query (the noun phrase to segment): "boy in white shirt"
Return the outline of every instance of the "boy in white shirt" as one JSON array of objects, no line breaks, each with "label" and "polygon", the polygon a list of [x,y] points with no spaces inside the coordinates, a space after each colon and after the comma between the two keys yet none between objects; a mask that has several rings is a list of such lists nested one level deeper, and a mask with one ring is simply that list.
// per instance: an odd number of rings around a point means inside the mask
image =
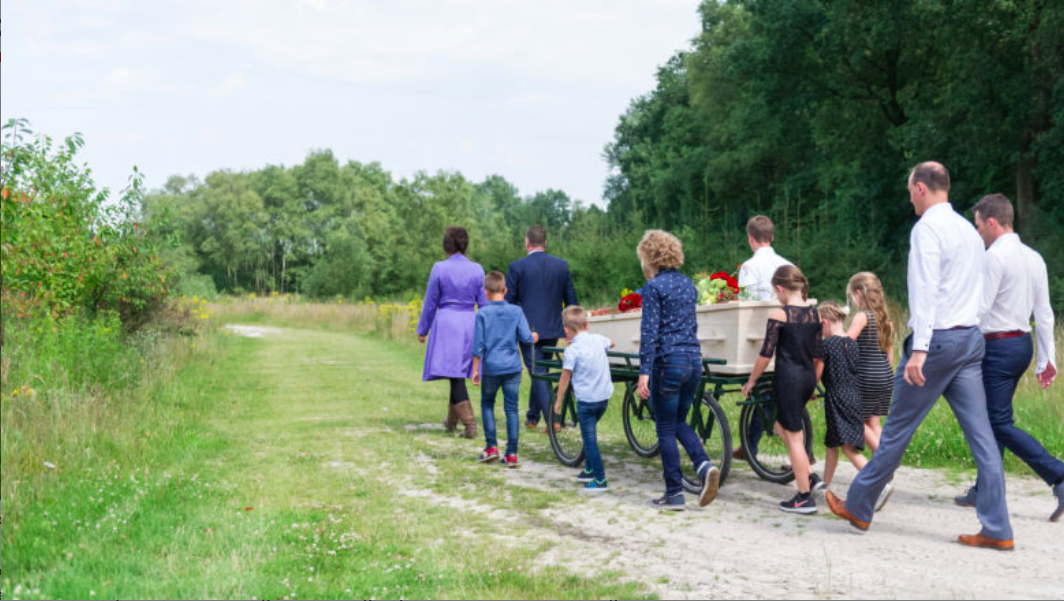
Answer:
[{"label": "boy in white shirt", "polygon": [[577,404],[577,415],[585,450],[585,467],[577,476],[577,481],[585,483],[585,491],[591,493],[604,492],[609,489],[597,441],[597,424],[608,407],[608,402],[614,391],[607,352],[615,344],[604,336],[590,333],[587,313],[580,306],[573,305],[565,308],[562,314],[563,325],[569,344],[564,353],[563,368],[559,381],[554,412],[560,415],[564,397],[571,381]]},{"label": "boy in white shirt", "polygon": [[[778,267],[794,264],[776,253],[772,246],[774,239],[774,224],[768,217],[763,215],[756,215],[749,220],[746,227],[749,245],[754,254],[740,267],[738,280],[739,286],[747,292],[752,300],[777,300],[771,281]],[[752,454],[756,457],[758,444],[763,434],[760,412],[755,412],[749,426],[748,440],[752,442]],[[746,460],[747,451],[741,446],[733,452],[733,459]]]},{"label": "boy in white shirt", "polygon": [[793,263],[775,253],[772,246],[774,239],[774,223],[765,215],[756,215],[749,220],[746,227],[750,247],[754,254],[740,268],[738,280],[739,286],[748,292],[753,300],[775,300],[776,296],[771,284],[772,278],[778,268]]}]

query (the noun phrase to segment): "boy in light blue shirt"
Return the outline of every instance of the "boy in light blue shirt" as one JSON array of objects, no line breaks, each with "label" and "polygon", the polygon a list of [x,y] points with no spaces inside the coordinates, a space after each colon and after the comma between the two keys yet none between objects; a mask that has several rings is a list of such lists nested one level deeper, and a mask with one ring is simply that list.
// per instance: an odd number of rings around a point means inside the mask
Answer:
[{"label": "boy in light blue shirt", "polygon": [[475,387],[483,383],[481,402],[482,416],[486,447],[479,459],[483,464],[500,460],[497,444],[494,406],[497,393],[502,388],[507,426],[507,448],[503,462],[506,467],[515,468],[519,465],[518,456],[519,416],[518,394],[520,385],[522,365],[518,342],[531,345],[538,341],[538,335],[532,333],[522,309],[503,300],[507,291],[504,274],[494,270],[484,277],[484,287],[489,303],[479,309],[476,316],[473,347],[472,380]]},{"label": "boy in light blue shirt", "polygon": [[577,476],[577,480],[585,484],[585,491],[591,493],[604,492],[609,489],[597,441],[596,425],[607,409],[608,402],[614,391],[607,352],[615,344],[604,336],[590,333],[587,312],[579,306],[566,307],[562,315],[563,326],[570,343],[564,352],[563,367],[558,386],[558,395],[554,410],[555,414],[561,414],[562,402],[571,381],[577,404],[577,416],[581,431],[586,459],[584,468]]}]

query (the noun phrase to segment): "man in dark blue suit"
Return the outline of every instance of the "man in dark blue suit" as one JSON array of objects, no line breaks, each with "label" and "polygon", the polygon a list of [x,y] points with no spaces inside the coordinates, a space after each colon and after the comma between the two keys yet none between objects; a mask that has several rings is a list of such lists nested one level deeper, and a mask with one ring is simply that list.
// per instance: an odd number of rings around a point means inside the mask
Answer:
[{"label": "man in dark blue suit", "polygon": [[[530,375],[546,371],[535,367],[535,362],[542,359],[541,347],[557,346],[558,339],[565,336],[561,316],[564,307],[578,304],[570,272],[566,261],[545,253],[546,233],[542,226],[533,226],[528,229],[525,240],[527,256],[510,264],[506,279],[508,291],[505,300],[510,303],[521,307],[533,331],[539,334],[539,342],[533,345],[521,345],[522,357]],[[545,418],[551,392],[545,381],[532,380],[526,424],[530,428],[536,428],[541,417]]]}]

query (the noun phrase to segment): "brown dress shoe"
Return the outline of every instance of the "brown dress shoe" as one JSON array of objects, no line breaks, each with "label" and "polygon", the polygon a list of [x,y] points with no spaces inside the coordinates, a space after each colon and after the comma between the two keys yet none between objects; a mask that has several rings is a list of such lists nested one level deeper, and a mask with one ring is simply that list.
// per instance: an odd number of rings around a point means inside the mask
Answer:
[{"label": "brown dress shoe", "polygon": [[740,461],[746,461],[747,457],[745,450],[741,445],[740,447],[734,450],[732,454],[733,459]]},{"label": "brown dress shoe", "polygon": [[971,535],[960,535],[957,540],[960,544],[973,547],[986,548],[1005,551],[1010,551],[1014,549],[1014,540],[999,540],[990,538],[980,534]]},{"label": "brown dress shoe", "polygon": [[846,509],[844,500],[839,499],[833,492],[829,491],[825,494],[825,499],[830,509],[835,515],[848,521],[851,525],[860,530],[865,531],[869,529],[869,523],[859,519],[854,516]]}]

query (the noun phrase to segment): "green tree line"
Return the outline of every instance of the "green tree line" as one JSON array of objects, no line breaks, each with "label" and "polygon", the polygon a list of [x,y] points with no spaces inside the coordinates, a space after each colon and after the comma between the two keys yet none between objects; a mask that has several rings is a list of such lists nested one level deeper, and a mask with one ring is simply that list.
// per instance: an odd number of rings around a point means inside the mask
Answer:
[{"label": "green tree line", "polygon": [[457,223],[471,230],[470,255],[489,269],[501,269],[523,253],[523,231],[534,222],[547,226],[550,250],[569,260],[580,295],[601,301],[641,282],[633,247],[646,227],[662,227],[677,233],[686,244],[686,272],[732,270],[748,255],[743,225],[752,214],[767,213],[777,224],[777,250],[804,268],[820,298],[839,298],[848,276],[863,269],[878,272],[895,298],[903,299],[908,233],[915,220],[904,185],[911,166],[931,158],[945,163],[953,175],[952,201],[962,211],[987,193],[1003,192],[1016,203],[1018,232],[1047,258],[1057,310],[1064,306],[1064,5],[1046,0],[991,1],[707,0],[700,5],[701,34],[659,68],[656,88],[630,102],[603,154],[613,170],[604,185],[605,207],[588,206],[555,189],[524,196],[500,175],[476,183],[454,172],[422,173],[397,181],[377,163],[340,162],[330,151],[311,152],[302,165],[237,173],[219,170],[202,181],[177,176],[144,202],[147,215],[177,215],[173,236],[182,242],[173,259],[185,273],[205,274],[220,291],[299,291],[312,296],[419,295],[432,262],[441,258],[440,241],[444,226]]}]

